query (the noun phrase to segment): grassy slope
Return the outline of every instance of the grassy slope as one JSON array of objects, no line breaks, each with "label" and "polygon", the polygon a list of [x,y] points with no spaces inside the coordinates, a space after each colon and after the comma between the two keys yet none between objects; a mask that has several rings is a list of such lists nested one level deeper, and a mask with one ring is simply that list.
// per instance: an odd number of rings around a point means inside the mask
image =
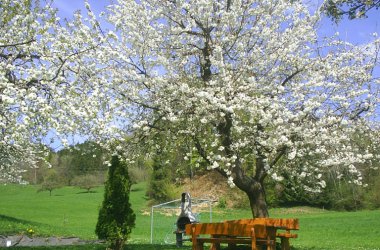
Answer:
[{"label": "grassy slope", "polygon": [[[39,235],[76,236],[86,239],[95,239],[94,229],[97,217],[97,212],[103,197],[102,188],[96,189],[94,193],[84,193],[77,188],[67,187],[53,191],[51,198],[48,192],[36,193],[37,187],[9,185],[0,187],[0,235],[19,233],[25,233],[30,227]],[[333,212],[316,209],[304,208],[296,208],[292,209],[271,209],[271,217],[293,217],[300,218],[300,225],[301,229],[298,233],[299,238],[291,240],[291,244],[298,249],[306,250],[333,249],[380,249],[380,211],[338,212]],[[129,242],[135,244],[129,249],[175,249],[170,247],[144,245],[150,242],[150,227],[151,217],[147,212],[151,210],[146,207],[145,190],[145,185],[141,183],[134,186],[130,196],[133,208],[137,216],[136,225]],[[160,244],[166,241],[170,243],[174,241],[173,231],[176,215],[162,215],[155,212],[154,229],[154,242]],[[213,207],[213,222],[227,219],[246,218],[250,217],[250,212],[242,210],[221,210]],[[207,207],[205,212],[201,214],[202,221],[209,221]],[[95,245],[79,249],[97,249]],[[61,249],[72,249],[67,247]]]},{"label": "grassy slope", "polygon": [[79,235],[85,238],[96,238],[93,230],[89,231],[89,227],[94,229],[97,217],[97,211],[102,197],[101,188],[97,189],[95,193],[82,193],[82,190],[71,187],[66,187],[54,191],[50,197],[48,192],[37,193],[38,187],[29,186],[6,185],[8,186],[0,186],[0,199],[2,204],[0,207],[0,230],[6,233],[22,233],[31,227],[38,235],[59,235],[70,236]]}]

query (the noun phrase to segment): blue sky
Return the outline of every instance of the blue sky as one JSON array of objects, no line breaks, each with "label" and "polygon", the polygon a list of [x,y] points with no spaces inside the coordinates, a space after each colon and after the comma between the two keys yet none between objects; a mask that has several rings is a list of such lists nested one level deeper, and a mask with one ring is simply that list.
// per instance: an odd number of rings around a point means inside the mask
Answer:
[{"label": "blue sky", "polygon": [[[340,39],[350,42],[354,44],[360,44],[365,43],[371,40],[372,38],[371,34],[376,33],[380,35],[380,10],[373,10],[368,13],[368,18],[359,19],[353,20],[348,20],[345,18],[337,24],[327,18],[323,19],[319,30],[319,34],[329,36],[337,32],[339,32]],[[84,0],[54,0],[54,7],[58,8],[60,17],[71,17],[73,12],[78,9],[81,9],[85,14]],[[97,15],[111,2],[108,0],[88,0],[93,10]],[[310,0],[311,5],[317,6],[321,4],[321,0]]]},{"label": "blue sky", "polygon": [[369,42],[373,38],[372,34],[376,32],[380,37],[380,10],[369,11],[368,18],[349,20],[346,18],[337,24],[327,18],[323,18],[319,32],[321,34],[331,35],[338,31],[341,39],[350,42],[354,44],[360,44]]}]

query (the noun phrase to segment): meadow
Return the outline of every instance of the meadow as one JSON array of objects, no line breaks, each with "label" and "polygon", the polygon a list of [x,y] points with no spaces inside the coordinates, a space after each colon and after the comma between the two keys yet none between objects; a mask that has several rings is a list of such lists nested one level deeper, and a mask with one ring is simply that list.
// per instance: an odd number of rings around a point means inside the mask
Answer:
[{"label": "meadow", "polygon": [[[103,198],[103,187],[98,188],[89,193],[74,187],[66,187],[52,191],[52,196],[49,196],[49,192],[37,192],[39,187],[35,186],[7,185],[0,185],[0,235],[14,235],[27,234],[31,236],[73,236],[88,240],[97,239],[94,230],[97,219],[98,211]],[[349,212],[338,212],[306,207],[296,207],[292,208],[277,208],[269,210],[271,217],[284,218],[300,218],[300,228],[297,239],[291,239],[292,248],[298,250],[326,250],[330,249],[355,250],[380,250],[380,210]],[[174,241],[175,237],[173,233],[177,216],[173,213],[166,213],[154,212],[154,244],[150,244],[151,238],[150,225],[151,221],[150,210],[145,194],[145,183],[140,183],[133,186],[130,196],[131,202],[136,215],[136,226],[132,233],[125,249],[131,250],[176,249]],[[250,218],[250,212],[246,210],[224,209],[213,206],[212,221],[219,221],[227,219]],[[93,244],[83,246],[61,247],[55,247],[11,248],[14,249],[105,249],[104,245]],[[209,221],[209,211],[207,208],[199,214],[202,221]],[[190,244],[186,242],[183,249],[191,249]]]}]

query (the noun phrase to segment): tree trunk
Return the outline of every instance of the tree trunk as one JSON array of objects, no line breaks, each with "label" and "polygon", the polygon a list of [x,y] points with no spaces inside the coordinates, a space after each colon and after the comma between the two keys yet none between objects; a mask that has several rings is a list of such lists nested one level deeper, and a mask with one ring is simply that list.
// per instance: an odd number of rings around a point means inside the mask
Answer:
[{"label": "tree trunk", "polygon": [[240,167],[236,167],[234,172],[235,172],[234,182],[236,186],[247,194],[250,204],[252,214],[253,218],[260,217],[260,218],[265,217],[269,217],[269,214],[266,199],[266,194],[264,189],[263,180],[259,181],[256,178],[247,176],[242,172]]},{"label": "tree trunk", "polygon": [[[231,170],[234,184],[240,189],[246,193],[249,199],[250,203],[251,210],[253,218],[258,217],[269,217],[269,214],[266,200],[266,196],[263,183],[266,176],[267,176],[265,168],[265,156],[259,152],[258,156],[256,159],[255,170],[255,174],[252,176],[248,175],[241,165],[241,161],[239,157],[236,158],[234,166]],[[224,121],[219,123],[217,127],[218,132],[221,136],[221,143],[225,150],[225,152],[228,157],[232,157],[234,155],[240,155],[233,152],[231,145],[232,145],[231,130],[233,122],[233,118],[230,113],[226,113]],[[196,146],[200,154],[204,159],[208,160],[204,150],[200,145],[201,144],[196,142]],[[227,178],[229,177],[224,171],[220,169],[215,169],[220,173]]]},{"label": "tree trunk", "polygon": [[249,199],[250,203],[251,210],[253,218],[257,217],[258,218],[262,218],[269,217],[269,214],[266,199],[266,195],[264,189],[260,183],[256,183],[256,185],[251,185],[254,187],[248,190],[243,190],[247,195]]},{"label": "tree trunk", "polygon": [[116,239],[112,242],[111,247],[110,249],[115,250],[123,250],[125,242],[125,240],[123,239]]}]

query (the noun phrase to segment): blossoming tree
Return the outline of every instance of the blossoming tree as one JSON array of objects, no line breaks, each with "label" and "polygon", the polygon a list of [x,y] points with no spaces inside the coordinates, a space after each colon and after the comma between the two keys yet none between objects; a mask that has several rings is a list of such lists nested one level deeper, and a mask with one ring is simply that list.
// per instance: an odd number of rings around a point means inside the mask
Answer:
[{"label": "blossoming tree", "polygon": [[[43,98],[51,109],[41,116],[48,121],[41,123],[56,129],[62,135],[69,133],[83,133],[115,145],[113,139],[121,139],[120,145],[130,158],[136,145],[151,143],[160,148],[170,145],[169,140],[192,142],[191,156],[222,174],[230,184],[244,191],[249,199],[253,216],[264,217],[268,215],[263,181],[268,177],[281,181],[283,170],[309,179],[317,187],[324,187],[323,174],[330,169],[356,176],[356,182],[360,183],[360,173],[354,165],[370,160],[374,155],[358,150],[351,142],[351,134],[376,128],[379,82],[374,76],[380,44],[378,39],[367,45],[357,46],[331,38],[319,38],[316,31],[320,18],[320,10],[312,14],[301,1],[273,0],[186,0],[146,1],[120,0],[108,7],[104,15],[108,22],[103,30],[90,10],[88,20],[83,22],[78,13],[75,20],[64,29],[58,25],[60,32],[47,32],[49,37],[53,34],[54,39],[39,48],[60,52],[45,58],[44,74],[52,74],[47,82],[49,98]],[[166,136],[167,140],[155,143],[155,134]],[[39,88],[39,98],[46,88]],[[129,141],[124,145],[122,139],[127,137]]]},{"label": "blossoming tree", "polygon": [[[108,21],[116,30],[100,56],[112,76],[107,81],[107,91],[114,93],[111,102],[116,119],[131,119],[128,126],[119,127],[119,132],[133,133],[137,138],[147,140],[156,133],[165,133],[168,140],[176,140],[183,136],[192,140],[196,155],[208,164],[208,168],[220,172],[232,186],[236,186],[245,192],[249,198],[253,216],[264,217],[268,215],[263,183],[266,177],[281,179],[277,167],[280,161],[296,162],[302,159],[301,171],[294,171],[293,164],[281,164],[282,169],[309,178],[321,188],[325,185],[322,177],[325,170],[337,166],[344,167],[360,181],[360,174],[355,168],[355,164],[374,156],[365,152],[360,152],[350,144],[350,133],[369,127],[369,121],[374,121],[378,100],[379,81],[374,78],[372,73],[377,64],[379,39],[368,45],[356,46],[331,38],[320,38],[315,31],[320,19],[320,12],[311,13],[300,1],[263,1],[245,0],[159,1],[151,0],[141,2],[123,0],[108,8]],[[118,126],[116,121],[114,125],[116,131]],[[156,147],[164,147],[162,143]]]}]

